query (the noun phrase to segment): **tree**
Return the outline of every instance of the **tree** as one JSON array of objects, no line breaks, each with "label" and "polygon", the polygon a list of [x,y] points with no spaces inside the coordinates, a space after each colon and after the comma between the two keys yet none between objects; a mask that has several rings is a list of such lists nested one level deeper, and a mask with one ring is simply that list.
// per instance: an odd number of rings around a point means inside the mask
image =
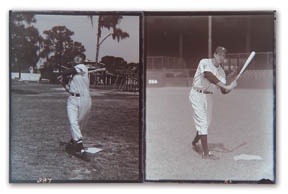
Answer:
[{"label": "tree", "polygon": [[[113,40],[115,40],[115,38],[118,42],[121,40],[129,37],[129,35],[128,33],[123,31],[119,28],[117,28],[117,26],[121,21],[121,20],[123,17],[119,15],[99,15],[98,20],[97,34],[96,49],[96,56],[95,61],[97,65],[98,62],[99,52],[101,44],[109,37],[112,36]],[[102,37],[102,30],[103,28],[107,28],[109,31],[111,27],[112,28],[112,32],[108,33],[100,42],[100,38]],[[89,16],[90,20],[93,26],[93,16]]]},{"label": "tree", "polygon": [[43,47],[41,52],[41,56],[46,58],[47,60],[47,65],[54,67],[58,68],[56,67],[63,66],[70,67],[73,61],[74,56],[77,54],[81,54],[85,52],[85,47],[81,44],[83,43],[77,42],[72,40],[71,36],[75,33],[64,26],[53,26],[52,29],[44,31],[45,38],[43,40]]},{"label": "tree", "polygon": [[100,62],[104,64],[105,64],[105,66],[108,72],[115,74],[118,74],[116,73],[120,70],[123,70],[127,68],[127,63],[124,59],[120,57],[109,56],[106,56],[102,57],[102,58]]},{"label": "tree", "polygon": [[10,59],[12,70],[15,70],[15,67],[17,67],[19,74],[19,80],[21,77],[22,68],[26,69],[30,66],[35,67],[37,62],[39,58],[39,46],[41,41],[41,37],[38,31],[32,24],[36,21],[33,14],[27,13],[15,12],[11,12],[10,15],[10,53]]}]

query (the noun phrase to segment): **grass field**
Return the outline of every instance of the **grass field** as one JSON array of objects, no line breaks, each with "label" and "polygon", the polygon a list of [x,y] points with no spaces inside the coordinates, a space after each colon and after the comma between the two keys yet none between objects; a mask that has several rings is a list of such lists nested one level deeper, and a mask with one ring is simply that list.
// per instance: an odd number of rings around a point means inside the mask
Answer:
[{"label": "grass field", "polygon": [[[181,180],[190,181],[218,181],[231,180],[235,182],[252,182],[264,179],[274,180],[274,139],[273,116],[273,93],[272,89],[236,89],[231,93],[224,96],[218,93],[214,95],[213,114],[211,126],[209,129],[208,141],[210,150],[220,157],[220,160],[204,160],[196,153],[191,148],[191,143],[196,133],[192,113],[192,108],[188,98],[190,88],[186,87],[166,87],[162,88],[147,88],[146,94],[146,179],[152,181],[177,181]],[[236,160],[233,158],[242,154],[258,156],[263,160]]]},{"label": "grass field", "polygon": [[11,85],[11,89],[10,93],[11,99],[10,103],[11,107],[10,150],[10,182],[36,182],[41,179],[47,178],[51,178],[53,182],[111,182],[138,182],[141,176],[140,165],[140,145],[139,100],[139,95],[103,90],[91,89],[92,101],[93,103],[87,127],[83,132],[84,140],[84,146],[102,148],[102,151],[92,156],[91,162],[87,163],[77,158],[71,157],[64,152],[64,147],[59,144],[61,142],[66,142],[71,138],[69,129],[69,125],[66,112],[66,107],[67,93],[57,85],[43,84],[13,81]]}]

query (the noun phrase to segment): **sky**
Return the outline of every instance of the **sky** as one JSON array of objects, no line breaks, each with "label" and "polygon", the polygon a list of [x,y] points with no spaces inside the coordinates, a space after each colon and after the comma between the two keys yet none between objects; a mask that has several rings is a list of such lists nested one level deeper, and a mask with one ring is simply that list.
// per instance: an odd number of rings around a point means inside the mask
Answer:
[{"label": "sky", "polygon": [[[75,41],[81,42],[84,46],[86,50],[86,58],[92,61],[95,61],[96,49],[96,44],[97,24],[98,16],[93,17],[93,26],[88,16],[81,15],[47,15],[39,14],[35,16],[37,22],[33,25],[38,29],[41,34],[46,30],[50,30],[54,26],[58,26],[63,25],[75,33],[71,38]],[[129,33],[129,38],[124,39],[119,41],[113,40],[111,36],[104,41],[101,45],[99,53],[99,60],[104,56],[110,56],[121,57],[129,63],[132,62],[139,63],[139,24],[140,16],[131,16],[125,15],[122,19],[117,27],[118,27],[124,31]],[[109,31],[103,28],[101,41],[109,32]]]}]

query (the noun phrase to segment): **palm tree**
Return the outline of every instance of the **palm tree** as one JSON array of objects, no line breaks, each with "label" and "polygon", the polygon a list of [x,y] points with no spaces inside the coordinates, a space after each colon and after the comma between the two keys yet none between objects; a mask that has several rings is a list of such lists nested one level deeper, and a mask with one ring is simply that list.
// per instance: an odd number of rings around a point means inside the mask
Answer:
[{"label": "palm tree", "polygon": [[[118,42],[121,40],[129,37],[129,35],[128,33],[123,31],[119,28],[117,28],[117,26],[120,22],[123,17],[119,15],[99,15],[98,20],[97,34],[96,49],[96,53],[95,62],[97,65],[98,61],[100,45],[109,37],[112,36],[112,37],[115,41],[116,38]],[[112,28],[112,32],[108,33],[100,42],[100,39],[102,35],[102,30],[103,28],[107,28],[109,31],[111,27]],[[93,27],[93,16],[87,16],[91,19],[90,20]]]}]

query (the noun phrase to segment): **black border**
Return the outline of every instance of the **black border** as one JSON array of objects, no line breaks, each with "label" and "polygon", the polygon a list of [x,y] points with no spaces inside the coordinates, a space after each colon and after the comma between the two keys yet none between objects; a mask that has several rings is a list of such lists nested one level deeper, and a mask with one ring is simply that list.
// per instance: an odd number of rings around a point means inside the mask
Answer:
[{"label": "black border", "polygon": [[277,15],[276,11],[273,11],[274,21],[274,30],[273,37],[274,41],[273,54],[274,54],[273,59],[273,92],[274,96],[273,101],[273,130],[274,134],[273,143],[274,147],[273,149],[274,153],[273,157],[274,167],[273,171],[274,175],[275,178],[274,183],[276,183],[277,177],[277,137],[277,114],[276,110],[277,106],[277,85],[276,74],[277,68],[276,64],[277,48],[277,43],[276,39],[277,31]]},{"label": "black border", "polygon": [[11,48],[11,33],[10,35],[11,29],[11,12],[10,10],[9,15],[9,29],[9,57],[8,55],[9,62],[8,67],[9,65],[8,71],[9,69],[8,75],[9,73],[9,183],[11,183],[11,170],[11,146],[12,136],[11,132],[12,128],[12,111],[11,92],[11,83],[12,85],[11,76],[11,65],[10,65],[12,60],[11,59],[11,54],[10,56]]},{"label": "black border", "polygon": [[[145,16],[210,16],[208,15],[215,16],[225,16],[230,15],[228,16],[263,15],[270,15],[274,16],[274,30],[273,37],[274,41],[273,48],[273,65],[272,63],[273,69],[273,110],[273,151],[273,160],[274,164],[273,172],[274,180],[263,179],[256,181],[232,180],[234,181],[226,180],[178,180],[172,179],[146,180],[146,164],[145,167],[144,182],[168,183],[206,183],[229,184],[275,184],[277,179],[276,162],[276,103],[276,35],[275,37],[276,31],[276,10],[256,10],[254,11],[185,11],[181,12],[177,11],[144,11],[144,20],[145,22]],[[146,65],[146,57],[147,51],[145,48],[144,52],[145,60]],[[145,162],[146,160],[146,141],[144,141],[145,147]],[[146,38],[146,34],[144,34],[144,43]],[[145,77],[146,75],[146,67],[145,69]],[[146,127],[145,129],[145,137],[146,135]],[[144,22],[144,29],[146,28]],[[146,95],[145,98],[146,100]]]},{"label": "black border", "polygon": [[141,157],[141,167],[142,171],[141,176],[142,182],[145,182],[145,168],[146,146],[145,148],[146,136],[145,134],[146,130],[146,63],[145,56],[144,31],[144,14],[142,11],[142,16],[140,19],[140,44],[140,57],[141,61],[140,63],[142,66],[141,71],[141,75],[140,73],[139,77],[141,81],[140,84],[141,93],[142,95],[140,96],[141,102],[141,116],[140,120],[142,125],[141,126],[141,130],[142,128],[140,135],[141,142],[140,146],[141,150],[140,149]]}]

